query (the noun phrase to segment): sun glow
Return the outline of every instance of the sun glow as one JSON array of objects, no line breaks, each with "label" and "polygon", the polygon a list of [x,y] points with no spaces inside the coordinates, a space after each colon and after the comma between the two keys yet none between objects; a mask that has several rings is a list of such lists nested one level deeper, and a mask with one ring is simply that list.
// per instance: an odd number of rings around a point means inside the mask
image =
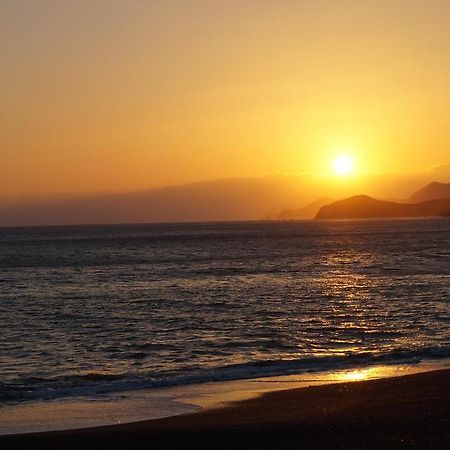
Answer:
[{"label": "sun glow", "polygon": [[345,175],[349,175],[353,170],[353,158],[347,155],[339,155],[334,159],[333,164],[334,172],[338,175],[344,176]]}]

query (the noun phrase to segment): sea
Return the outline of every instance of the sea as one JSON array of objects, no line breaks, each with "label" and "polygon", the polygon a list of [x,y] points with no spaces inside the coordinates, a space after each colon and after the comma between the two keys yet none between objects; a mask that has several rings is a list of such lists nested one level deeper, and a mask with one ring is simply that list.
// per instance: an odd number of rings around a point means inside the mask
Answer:
[{"label": "sea", "polygon": [[413,364],[450,358],[450,218],[410,220],[248,222],[0,228],[0,406],[88,396],[92,398],[114,392],[327,371],[381,364]]}]

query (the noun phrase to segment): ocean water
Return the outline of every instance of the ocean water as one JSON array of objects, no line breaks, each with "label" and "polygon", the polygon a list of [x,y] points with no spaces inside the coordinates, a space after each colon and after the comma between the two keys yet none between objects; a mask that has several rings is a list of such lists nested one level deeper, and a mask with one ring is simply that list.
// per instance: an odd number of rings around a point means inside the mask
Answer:
[{"label": "ocean water", "polygon": [[20,228],[0,229],[0,405],[118,392],[125,390],[330,370],[378,364],[408,364],[450,357],[450,219],[431,220],[267,222]]}]

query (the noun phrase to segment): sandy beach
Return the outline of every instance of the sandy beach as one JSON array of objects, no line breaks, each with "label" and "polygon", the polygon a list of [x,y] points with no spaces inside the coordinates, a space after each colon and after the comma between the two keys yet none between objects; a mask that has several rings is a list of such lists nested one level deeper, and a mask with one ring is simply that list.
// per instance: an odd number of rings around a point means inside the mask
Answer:
[{"label": "sandy beach", "polygon": [[233,449],[356,448],[450,448],[450,370],[440,370],[394,378],[334,384],[267,393],[257,398],[234,403],[229,406],[165,419],[96,428],[0,437],[0,445],[6,449],[74,449],[90,447],[110,449],[140,448],[165,449],[172,448]]}]

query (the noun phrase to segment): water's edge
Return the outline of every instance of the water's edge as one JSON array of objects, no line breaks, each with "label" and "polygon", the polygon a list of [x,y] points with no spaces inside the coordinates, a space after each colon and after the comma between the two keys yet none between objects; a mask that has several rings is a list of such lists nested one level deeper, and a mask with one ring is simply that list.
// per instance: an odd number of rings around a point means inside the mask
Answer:
[{"label": "water's edge", "polygon": [[268,392],[334,383],[367,380],[408,375],[416,373],[450,368],[450,358],[437,360],[429,360],[411,364],[398,364],[359,366],[345,369],[326,371],[315,371],[258,378],[199,383],[160,388],[132,390],[93,397],[71,397],[48,401],[37,401],[11,405],[0,406],[0,435],[21,434],[87,428],[159,419],[184,414],[190,414],[203,409],[222,407],[230,403],[256,397]]}]

